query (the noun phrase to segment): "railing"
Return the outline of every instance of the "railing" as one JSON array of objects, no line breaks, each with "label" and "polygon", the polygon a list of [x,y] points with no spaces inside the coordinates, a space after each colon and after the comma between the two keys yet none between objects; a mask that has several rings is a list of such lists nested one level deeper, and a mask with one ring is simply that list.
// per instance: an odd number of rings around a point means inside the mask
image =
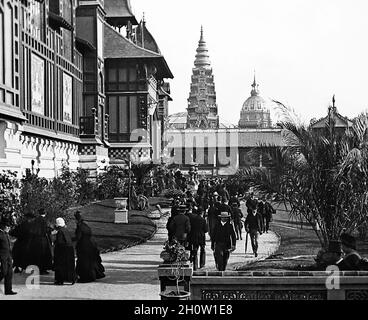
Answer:
[{"label": "railing", "polygon": [[103,135],[104,140],[108,141],[109,129],[109,115],[105,114],[104,118],[103,123],[100,122],[95,109],[93,109],[93,113],[92,116],[84,116],[80,117],[80,135],[83,136],[97,136],[101,138],[102,138]]}]

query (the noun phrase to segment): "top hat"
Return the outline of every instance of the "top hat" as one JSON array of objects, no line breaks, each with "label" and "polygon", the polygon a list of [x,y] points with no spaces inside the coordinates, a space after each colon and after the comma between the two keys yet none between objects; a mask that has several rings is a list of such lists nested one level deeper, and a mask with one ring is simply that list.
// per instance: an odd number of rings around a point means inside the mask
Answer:
[{"label": "top hat", "polygon": [[341,243],[347,247],[351,248],[352,249],[356,250],[356,241],[354,237],[346,233],[344,233],[340,235]]},{"label": "top hat", "polygon": [[222,213],[218,216],[221,218],[229,218],[230,217],[230,213],[226,212],[220,212]]}]

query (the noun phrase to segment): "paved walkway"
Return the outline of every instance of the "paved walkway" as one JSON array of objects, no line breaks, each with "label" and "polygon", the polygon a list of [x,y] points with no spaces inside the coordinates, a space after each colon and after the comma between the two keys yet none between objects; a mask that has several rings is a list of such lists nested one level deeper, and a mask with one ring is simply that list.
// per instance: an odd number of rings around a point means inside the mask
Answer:
[{"label": "paved walkway", "polygon": [[[166,224],[167,218],[163,217],[157,223],[158,227],[157,232],[152,239],[143,244],[139,245],[120,251],[103,254],[101,255],[106,271],[106,277],[93,283],[58,286],[53,285],[53,273],[41,277],[39,289],[31,290],[26,287],[27,276],[31,274],[14,274],[14,290],[19,293],[14,296],[3,296],[3,282],[0,283],[0,299],[18,300],[27,299],[113,299],[126,300],[131,299],[148,300],[159,300],[159,283],[157,275],[157,266],[162,262],[159,256],[163,248],[163,244],[167,238]],[[248,240],[248,248],[247,255],[244,255],[245,233],[243,229],[243,240],[237,242],[237,249],[231,254],[227,270],[235,269],[239,265],[255,260],[251,250],[250,240]],[[259,255],[257,259],[263,259],[277,250],[279,244],[279,240],[275,233],[270,232],[260,237],[260,242]],[[206,270],[215,270],[214,260],[208,238],[207,245],[207,261]]]}]

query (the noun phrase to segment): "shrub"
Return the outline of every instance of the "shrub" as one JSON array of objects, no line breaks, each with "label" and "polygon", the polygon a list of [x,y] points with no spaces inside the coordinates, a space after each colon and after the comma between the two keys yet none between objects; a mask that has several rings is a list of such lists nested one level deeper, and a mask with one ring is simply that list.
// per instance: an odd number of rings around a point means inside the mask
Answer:
[{"label": "shrub", "polygon": [[105,172],[99,174],[97,178],[97,197],[100,199],[107,199],[111,198],[128,196],[127,188],[128,184],[128,177],[120,167],[116,166],[109,166]]},{"label": "shrub", "polygon": [[19,209],[19,185],[16,179],[16,173],[9,171],[3,171],[3,173],[0,173],[0,218],[10,218],[14,217],[16,219],[18,218],[20,213]]}]

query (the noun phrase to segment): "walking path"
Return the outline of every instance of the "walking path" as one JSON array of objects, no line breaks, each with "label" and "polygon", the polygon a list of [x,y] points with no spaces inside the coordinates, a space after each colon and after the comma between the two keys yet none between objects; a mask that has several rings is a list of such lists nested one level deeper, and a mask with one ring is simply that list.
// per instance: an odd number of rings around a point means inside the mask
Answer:
[{"label": "walking path", "polygon": [[[148,300],[160,300],[159,292],[160,290],[157,274],[157,267],[162,261],[159,256],[163,248],[163,244],[167,238],[167,234],[166,225],[167,217],[162,217],[157,223],[157,231],[153,238],[142,244],[120,251],[103,254],[101,255],[106,272],[106,277],[95,282],[84,284],[77,283],[73,285],[55,286],[54,284],[53,271],[48,275],[41,275],[39,289],[28,289],[25,284],[27,281],[32,284],[31,280],[26,278],[32,274],[15,274],[13,290],[19,293],[14,296],[3,296],[3,282],[0,283],[0,300],[45,299],[110,299],[127,300],[131,299]],[[235,269],[239,265],[259,259],[263,259],[275,252],[279,245],[279,239],[275,233],[271,232],[261,235],[259,243],[259,255],[256,259],[251,252],[250,238],[248,241],[248,247],[247,256],[244,255],[245,237],[245,233],[243,229],[243,241],[237,241],[237,249],[230,255],[229,264],[227,270]],[[215,270],[214,258],[210,246],[209,238],[207,242],[206,252],[207,263],[204,270]]]}]

